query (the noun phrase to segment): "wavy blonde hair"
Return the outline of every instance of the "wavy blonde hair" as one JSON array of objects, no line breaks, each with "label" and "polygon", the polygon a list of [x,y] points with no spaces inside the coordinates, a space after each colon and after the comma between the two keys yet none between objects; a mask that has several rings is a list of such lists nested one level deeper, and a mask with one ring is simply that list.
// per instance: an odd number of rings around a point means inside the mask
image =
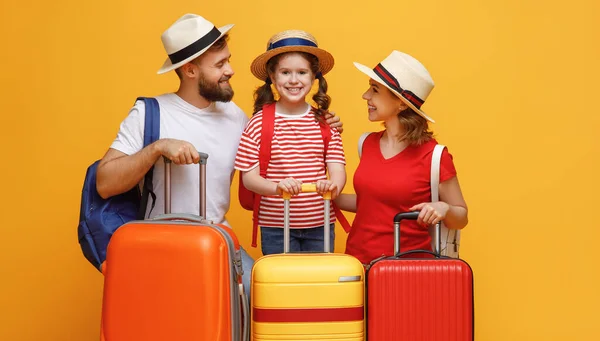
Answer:
[{"label": "wavy blonde hair", "polygon": [[412,145],[420,145],[434,138],[433,132],[429,130],[428,121],[409,107],[400,112],[398,116],[400,124],[405,130],[405,134],[399,137],[399,141],[403,141],[405,140]]}]

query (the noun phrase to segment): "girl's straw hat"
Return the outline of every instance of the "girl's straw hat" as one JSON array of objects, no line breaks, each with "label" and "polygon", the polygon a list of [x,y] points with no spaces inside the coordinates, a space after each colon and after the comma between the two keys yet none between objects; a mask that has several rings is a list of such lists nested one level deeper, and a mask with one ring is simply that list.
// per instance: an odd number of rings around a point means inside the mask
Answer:
[{"label": "girl's straw hat", "polygon": [[287,52],[305,52],[313,55],[317,57],[319,61],[319,71],[323,76],[332,69],[334,65],[334,57],[328,52],[319,48],[316,39],[310,34],[301,30],[287,30],[273,35],[268,43],[266,52],[258,56],[251,64],[251,71],[255,77],[261,80],[266,81],[268,77],[268,73],[266,67],[267,62],[274,56]]}]

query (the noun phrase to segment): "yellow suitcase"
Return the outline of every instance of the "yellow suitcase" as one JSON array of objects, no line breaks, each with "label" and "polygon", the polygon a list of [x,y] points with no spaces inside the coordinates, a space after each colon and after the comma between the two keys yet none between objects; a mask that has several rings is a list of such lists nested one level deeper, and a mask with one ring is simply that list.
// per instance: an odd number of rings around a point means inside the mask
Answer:
[{"label": "yellow suitcase", "polygon": [[[252,341],[297,340],[361,341],[365,339],[364,306],[364,268],[356,258],[346,254],[322,253],[289,254],[289,194],[284,193],[284,254],[265,256],[256,261],[252,271],[251,299],[252,309]],[[325,250],[329,250],[329,208],[330,194],[325,194]],[[305,184],[302,191],[315,191],[317,187],[313,184]]]}]

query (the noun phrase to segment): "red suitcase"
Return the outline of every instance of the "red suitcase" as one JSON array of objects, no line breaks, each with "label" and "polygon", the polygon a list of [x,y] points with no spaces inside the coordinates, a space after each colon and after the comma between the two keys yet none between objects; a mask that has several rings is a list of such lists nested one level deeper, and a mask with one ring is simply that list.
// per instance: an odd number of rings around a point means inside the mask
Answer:
[{"label": "red suitcase", "polygon": [[[461,341],[474,340],[473,274],[469,265],[463,260],[439,255],[440,225],[437,225],[434,239],[435,251],[415,250],[400,253],[400,222],[404,219],[416,220],[419,212],[398,213],[394,218],[395,256],[374,260],[367,268],[367,314],[368,318],[367,337],[368,341]],[[429,258],[410,258],[410,254],[429,253],[435,257]]]},{"label": "red suitcase", "polygon": [[234,341],[249,340],[249,312],[241,281],[242,272],[240,247],[234,232],[226,226],[213,224],[205,219],[206,155],[201,153],[200,172],[200,216],[188,214],[170,214],[170,161],[165,164],[165,213],[150,220],[128,222],[119,228],[112,237],[107,250],[102,315],[101,340],[112,341],[144,341],[189,340]]}]

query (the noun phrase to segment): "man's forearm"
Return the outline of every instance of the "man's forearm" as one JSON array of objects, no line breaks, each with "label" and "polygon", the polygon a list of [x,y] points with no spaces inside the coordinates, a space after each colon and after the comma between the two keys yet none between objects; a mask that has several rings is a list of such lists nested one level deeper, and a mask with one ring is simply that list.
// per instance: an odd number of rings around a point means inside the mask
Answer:
[{"label": "man's forearm", "polygon": [[97,171],[97,190],[101,197],[106,198],[123,193],[136,186],[161,155],[156,141],[135,154],[127,155],[114,149],[109,150],[99,164]]}]

